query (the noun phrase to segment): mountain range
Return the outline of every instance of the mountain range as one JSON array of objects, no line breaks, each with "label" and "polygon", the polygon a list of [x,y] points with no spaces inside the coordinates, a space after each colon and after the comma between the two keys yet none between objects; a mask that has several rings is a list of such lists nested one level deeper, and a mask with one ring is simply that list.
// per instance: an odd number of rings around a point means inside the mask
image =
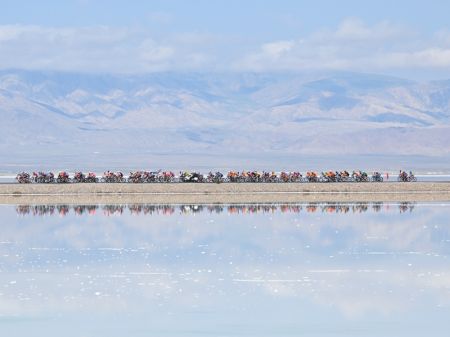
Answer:
[{"label": "mountain range", "polygon": [[319,74],[289,73],[157,73],[138,75],[89,74],[15,70],[2,70],[0,74],[0,154],[3,158],[25,155],[44,156],[48,154],[84,154],[101,153],[113,156],[122,153],[211,154],[218,155],[273,154],[290,156],[313,155],[403,155],[450,156],[450,80],[421,82],[380,75],[356,73],[325,73]]}]

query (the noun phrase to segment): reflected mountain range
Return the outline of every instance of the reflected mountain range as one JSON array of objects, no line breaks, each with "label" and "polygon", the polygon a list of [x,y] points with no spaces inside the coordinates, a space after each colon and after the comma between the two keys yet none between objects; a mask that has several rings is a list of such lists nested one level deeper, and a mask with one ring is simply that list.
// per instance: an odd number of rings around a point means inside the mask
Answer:
[{"label": "reflected mountain range", "polygon": [[[450,275],[448,264],[450,253],[450,203],[302,203],[301,204],[183,205],[128,204],[120,205],[5,205],[0,208],[2,227],[0,238],[0,320],[26,320],[30,322],[60,322],[61,326],[45,336],[98,336],[97,332],[74,330],[74,334],[66,333],[65,324],[76,324],[88,328],[102,322],[111,329],[101,335],[116,337],[128,335],[123,327],[133,326],[145,333],[136,336],[195,336],[184,331],[199,331],[204,336],[295,336],[305,328],[305,335],[332,336],[329,331],[357,331],[344,336],[383,336],[390,337],[447,336],[434,332],[450,330]],[[31,328],[22,334],[0,333],[6,336],[32,336]],[[218,326],[223,327],[223,335],[210,333]],[[364,334],[364,326],[374,327],[375,333]],[[395,323],[400,333],[393,335],[388,333]],[[235,326],[246,330],[241,335]]]},{"label": "reflected mountain range", "polygon": [[71,213],[78,215],[99,215],[113,216],[128,213],[132,215],[171,215],[176,213],[191,214],[206,212],[211,213],[246,214],[267,213],[298,213],[302,212],[313,213],[346,213],[381,212],[391,210],[397,208],[399,213],[412,212],[414,208],[415,203],[404,202],[397,204],[376,202],[374,203],[319,203],[297,204],[270,204],[226,205],[166,205],[144,204],[104,205],[20,205],[16,206],[16,210],[17,214],[25,216],[65,216]]}]

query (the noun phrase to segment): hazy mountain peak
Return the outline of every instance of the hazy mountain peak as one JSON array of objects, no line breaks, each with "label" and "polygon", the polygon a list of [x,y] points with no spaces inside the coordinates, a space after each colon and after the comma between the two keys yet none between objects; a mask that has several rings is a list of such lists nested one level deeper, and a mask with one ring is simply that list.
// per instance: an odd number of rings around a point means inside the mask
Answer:
[{"label": "hazy mountain peak", "polygon": [[[42,151],[47,147],[76,150],[91,147],[104,151],[150,150],[157,139],[164,142],[164,151],[178,151],[181,146],[193,146],[209,154],[224,150],[243,152],[312,153],[321,154],[341,152],[346,153],[449,154],[450,104],[450,81],[423,83],[379,75],[351,73],[310,74],[242,73],[211,74],[189,73],[162,73],[143,75],[101,75],[49,72],[0,71],[0,103],[5,122],[1,126],[3,152],[19,143],[18,150],[26,151],[35,143],[43,144]],[[114,141],[115,149],[109,148]]]}]

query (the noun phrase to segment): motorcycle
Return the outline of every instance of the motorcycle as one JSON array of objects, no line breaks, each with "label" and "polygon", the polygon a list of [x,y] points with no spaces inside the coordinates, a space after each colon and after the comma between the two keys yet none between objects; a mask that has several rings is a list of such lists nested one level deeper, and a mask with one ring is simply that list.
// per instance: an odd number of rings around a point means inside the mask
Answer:
[{"label": "motorcycle", "polygon": [[203,176],[203,175],[197,172],[192,173],[186,172],[184,172],[180,174],[180,181],[183,182],[191,182],[198,183],[203,182],[204,177]]}]

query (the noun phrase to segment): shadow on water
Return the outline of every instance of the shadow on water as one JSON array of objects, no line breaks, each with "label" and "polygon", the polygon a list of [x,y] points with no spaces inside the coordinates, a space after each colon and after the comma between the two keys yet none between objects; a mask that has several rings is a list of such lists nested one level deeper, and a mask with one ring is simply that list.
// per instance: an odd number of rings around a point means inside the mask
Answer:
[{"label": "shadow on water", "polygon": [[54,215],[61,216],[65,216],[71,213],[78,215],[95,215],[99,214],[108,216],[113,215],[121,215],[125,213],[133,215],[171,215],[177,213],[190,214],[207,212],[208,213],[248,214],[267,213],[298,213],[302,212],[313,213],[347,213],[382,212],[396,207],[400,213],[411,212],[414,210],[415,203],[404,202],[396,204],[376,202],[377,203],[355,203],[351,204],[339,203],[318,203],[296,204],[263,204],[241,205],[196,205],[192,204],[184,205],[166,205],[144,204],[112,205],[20,205],[16,206],[16,210],[17,214],[25,216],[50,216]]}]

